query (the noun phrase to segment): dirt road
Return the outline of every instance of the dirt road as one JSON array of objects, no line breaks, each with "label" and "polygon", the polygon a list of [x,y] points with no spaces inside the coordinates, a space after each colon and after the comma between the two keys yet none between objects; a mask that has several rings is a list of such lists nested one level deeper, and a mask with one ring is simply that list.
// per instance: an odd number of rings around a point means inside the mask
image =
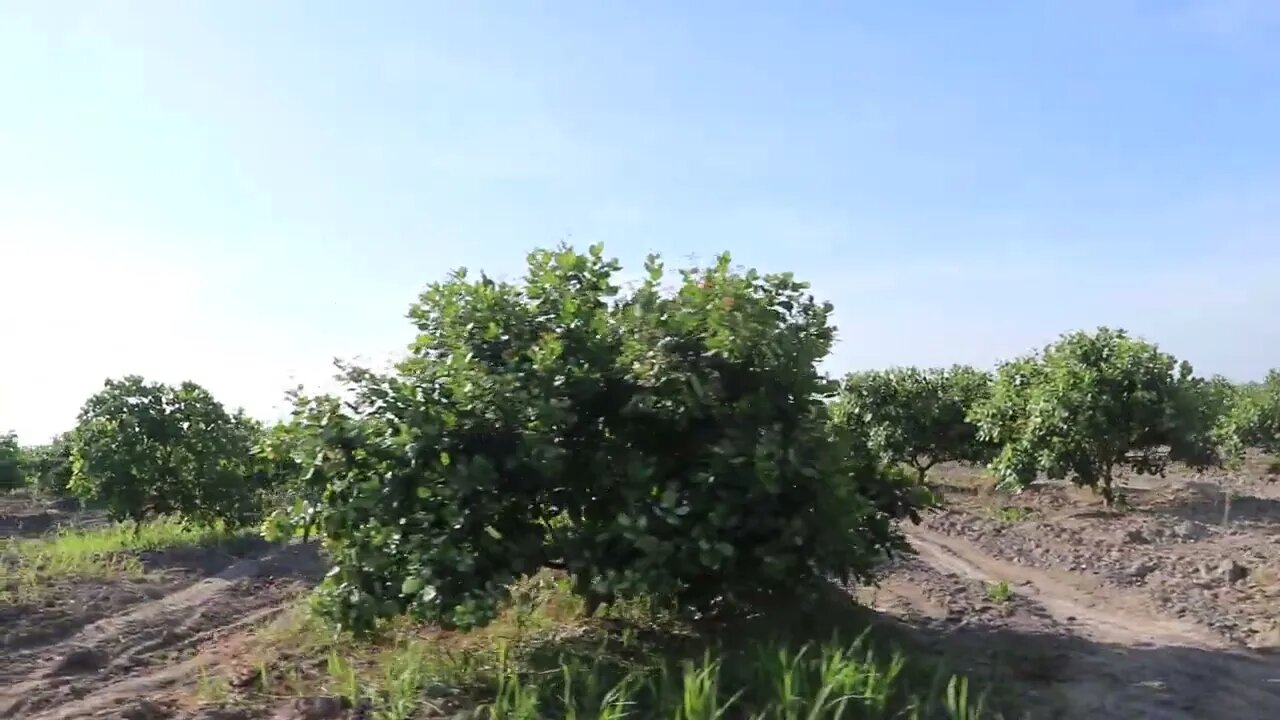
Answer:
[{"label": "dirt road", "polygon": [[[998,672],[1009,672],[1043,694],[1040,712],[1044,717],[1194,720],[1263,720],[1280,717],[1280,662],[1237,647],[1201,627],[1152,612],[1145,599],[1131,593],[1103,588],[1066,574],[1028,568],[991,557],[964,540],[916,528],[910,535],[920,560],[908,577],[913,586],[947,588],[947,613],[964,617],[948,634],[950,656],[960,650],[998,656],[1001,661]],[[1009,587],[1009,599],[992,600],[993,588]],[[996,611],[996,617],[984,617],[984,609]]]},{"label": "dirt road", "polygon": [[[1034,717],[1106,719],[1267,720],[1280,717],[1280,654],[1275,646],[1280,607],[1280,486],[1258,475],[1233,480],[1174,477],[1134,483],[1130,490],[1131,507],[1123,513],[1098,512],[1096,502],[1070,488],[1053,488],[1017,497],[985,492],[953,492],[946,510],[907,530],[918,556],[896,564],[878,589],[863,589],[861,597],[978,679],[1017,689]],[[1223,522],[1223,490],[1234,500],[1231,514]]]}]

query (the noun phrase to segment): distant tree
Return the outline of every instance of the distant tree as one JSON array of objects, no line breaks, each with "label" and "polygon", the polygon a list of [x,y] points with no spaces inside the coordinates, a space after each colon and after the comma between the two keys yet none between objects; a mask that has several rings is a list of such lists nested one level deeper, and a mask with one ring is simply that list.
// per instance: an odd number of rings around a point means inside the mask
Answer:
[{"label": "distant tree", "polygon": [[989,374],[967,366],[955,366],[943,369],[898,368],[853,373],[846,377],[832,409],[833,421],[866,435],[868,444],[887,461],[906,464],[915,470],[918,480],[923,483],[929,470],[941,462],[985,463],[993,455],[993,446],[979,438],[977,425],[967,418],[968,413],[990,395],[991,378]]},{"label": "distant tree", "polygon": [[1271,370],[1263,382],[1246,385],[1238,390],[1226,419],[1224,433],[1242,446],[1258,448],[1270,454],[1280,454],[1280,370]]},{"label": "distant tree", "polygon": [[27,483],[40,494],[53,496],[62,495],[68,492],[72,470],[71,444],[68,432],[55,437],[49,444],[33,446],[26,449],[25,455]]},{"label": "distant tree", "polygon": [[175,387],[146,381],[135,375],[108,381],[102,391],[89,398],[81,412],[73,443],[73,472],[69,488],[80,498],[103,501],[113,519],[140,521],[159,515],[174,515],[199,523],[224,522],[235,525],[247,520],[256,497],[252,483],[251,453],[256,429],[242,414],[231,415],[202,386],[187,382]]},{"label": "distant tree", "polygon": [[281,532],[313,523],[335,563],[317,592],[316,607],[351,630],[371,630],[382,617],[402,613],[456,627],[490,622],[515,579],[547,566],[564,571],[588,608],[613,599],[640,596],[707,612],[777,593],[791,595],[833,578],[867,579],[904,541],[894,520],[914,512],[913,493],[900,476],[840,440],[842,432],[829,424],[826,400],[835,389],[818,368],[833,342],[830,310],[789,275],[734,271],[725,255],[712,267],[684,271],[667,289],[659,258],[649,258],[646,279],[625,293],[614,283],[619,266],[594,245],[585,255],[566,247],[530,253],[524,280],[504,283],[459,272],[426,290],[408,313],[419,332],[407,359],[387,374],[349,368],[346,402],[311,397],[299,406],[301,446],[286,436],[283,443],[306,470],[295,508],[272,519]]},{"label": "distant tree", "polygon": [[9,432],[0,435],[0,492],[9,492],[25,486],[25,466],[23,449],[19,444],[16,434]]},{"label": "distant tree", "polygon": [[272,509],[264,521],[264,534],[271,539],[285,539],[297,534],[306,540],[313,531],[326,487],[322,484],[313,482],[318,460],[322,457],[325,439],[312,429],[323,425],[328,417],[341,411],[341,402],[330,396],[308,396],[299,388],[289,393],[293,408],[290,419],[275,424],[264,430],[254,448],[254,452],[261,484],[268,497],[265,504]]},{"label": "distant tree", "polygon": [[984,437],[1002,447],[991,466],[1005,484],[1028,485],[1040,474],[1053,478],[1069,478],[1073,483],[1099,489],[1107,506],[1115,503],[1115,472],[1124,466],[1138,473],[1162,473],[1169,461],[1181,461],[1199,469],[1222,463],[1215,435],[1216,416],[1208,400],[1216,390],[1193,375],[1191,366],[1158,349],[1156,345],[1132,338],[1122,330],[1101,328],[1094,332],[1071,332],[1044,349],[1043,353],[1010,361],[999,368],[990,398],[973,413]]}]

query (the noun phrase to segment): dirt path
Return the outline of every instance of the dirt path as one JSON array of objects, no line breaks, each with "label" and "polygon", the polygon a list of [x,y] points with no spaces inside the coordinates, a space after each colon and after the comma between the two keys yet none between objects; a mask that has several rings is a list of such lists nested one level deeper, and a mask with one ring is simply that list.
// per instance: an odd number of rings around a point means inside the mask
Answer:
[{"label": "dirt path", "polygon": [[1021,680],[1035,689],[1036,697],[1028,703],[1038,717],[1132,720],[1147,718],[1165,720],[1268,720],[1280,717],[1280,660],[1243,650],[1207,628],[1161,614],[1143,594],[1105,586],[1083,575],[1034,568],[993,557],[964,539],[913,526],[907,532],[919,555],[887,579],[875,602],[887,611],[934,619],[942,631],[932,639],[942,650],[960,658],[992,657],[993,678]]},{"label": "dirt path", "polygon": [[31,646],[0,660],[0,716],[41,720],[60,718],[121,717],[131,702],[159,700],[166,690],[179,684],[192,685],[198,672],[191,658],[200,647],[220,637],[266,620],[306,586],[300,576],[315,559],[303,548],[293,547],[283,550],[277,549],[236,561],[216,575],[87,625],[70,637],[50,644]]}]

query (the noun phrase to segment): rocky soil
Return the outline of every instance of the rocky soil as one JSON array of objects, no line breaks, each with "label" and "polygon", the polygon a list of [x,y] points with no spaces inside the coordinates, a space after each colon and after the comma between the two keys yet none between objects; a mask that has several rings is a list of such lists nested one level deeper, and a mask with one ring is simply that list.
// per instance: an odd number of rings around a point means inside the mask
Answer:
[{"label": "rocky soil", "polygon": [[[1235,644],[1266,652],[1280,651],[1280,482],[1266,473],[1231,477],[1176,476],[1131,478],[1126,489],[1128,507],[1118,512],[1105,512],[1095,499],[1073,488],[1050,485],[1012,496],[1001,493],[952,494],[946,510],[929,517],[924,526],[945,535],[968,540],[991,555],[1019,565],[1074,573],[1100,587],[1133,589],[1149,600],[1152,611],[1201,624]],[[1230,495],[1230,508],[1223,501]]]}]

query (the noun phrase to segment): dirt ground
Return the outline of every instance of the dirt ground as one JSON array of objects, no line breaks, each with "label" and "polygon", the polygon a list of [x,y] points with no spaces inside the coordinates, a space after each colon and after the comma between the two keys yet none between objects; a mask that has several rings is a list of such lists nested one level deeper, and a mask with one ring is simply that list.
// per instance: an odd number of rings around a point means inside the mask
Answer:
[{"label": "dirt ground", "polygon": [[[1104,513],[1097,498],[1073,488],[1049,485],[1018,495],[996,493],[977,471],[946,467],[934,477],[946,491],[948,508],[907,529],[918,555],[893,563],[879,586],[858,589],[859,600],[878,610],[884,623],[899,628],[977,682],[1011,688],[1034,717],[1100,720],[1273,720],[1280,717],[1280,480],[1259,459],[1237,476],[1170,475],[1166,478],[1134,478],[1126,482],[1128,509]],[[40,604],[0,607],[0,718],[93,718],[239,720],[256,717],[200,706],[192,699],[207,668],[234,665],[235,638],[269,621],[303,594],[324,568],[311,550],[252,542],[234,552],[158,552],[145,558],[146,578],[115,582],[69,583]],[[71,508],[11,506],[0,503],[0,537],[31,537],[64,525],[102,522]],[[322,717],[283,700],[275,718]],[[1224,494],[1232,497],[1224,523]]]},{"label": "dirt ground", "polygon": [[[189,694],[207,667],[217,665],[221,641],[265,623],[313,585],[324,569],[313,548],[282,547],[257,541],[216,549],[197,547],[143,554],[144,577],[130,579],[69,581],[51,589],[38,603],[0,606],[0,718],[43,720],[98,717],[149,720],[174,716],[179,699]],[[31,537],[62,527],[90,527],[106,523],[100,515],[74,512],[73,506],[35,507],[10,501],[0,504],[0,531],[11,537]]]},{"label": "dirt ground", "polygon": [[[1280,479],[1268,473],[1268,464],[1256,459],[1238,476],[1180,475],[1126,478],[1127,509],[1107,513],[1089,492],[1060,485],[1037,486],[1017,496],[997,492],[975,472],[951,467],[939,474],[949,507],[907,531],[919,555],[897,563],[878,588],[862,588],[860,599],[906,625],[970,676],[1017,687],[1036,718],[1280,719]],[[1225,514],[1223,498],[1229,494],[1232,506]]]}]

